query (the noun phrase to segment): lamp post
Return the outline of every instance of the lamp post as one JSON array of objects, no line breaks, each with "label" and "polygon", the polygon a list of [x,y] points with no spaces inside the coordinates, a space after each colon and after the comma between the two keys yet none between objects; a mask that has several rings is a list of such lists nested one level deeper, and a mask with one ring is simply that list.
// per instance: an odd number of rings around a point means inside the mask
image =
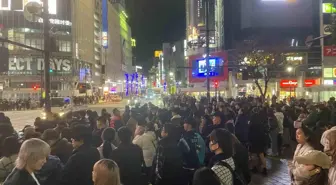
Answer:
[{"label": "lamp post", "polygon": [[46,115],[50,115],[47,113],[51,113],[50,94],[50,75],[49,71],[50,67],[50,44],[49,25],[49,11],[48,0],[43,0],[43,15],[44,35],[44,80],[45,100],[45,109]]},{"label": "lamp post", "polygon": [[205,54],[207,70],[206,80],[207,92],[207,98],[209,103],[211,102],[210,97],[210,65],[209,61],[210,51],[210,47],[209,42],[210,38],[209,21],[209,1],[211,0],[205,0],[205,15],[206,33],[206,52]]}]

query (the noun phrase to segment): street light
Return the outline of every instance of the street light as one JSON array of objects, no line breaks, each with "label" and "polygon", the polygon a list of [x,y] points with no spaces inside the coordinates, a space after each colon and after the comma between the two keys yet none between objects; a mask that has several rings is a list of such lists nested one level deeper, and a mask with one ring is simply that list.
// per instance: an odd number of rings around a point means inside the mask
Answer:
[{"label": "street light", "polygon": [[169,74],[171,77],[175,75],[173,74],[175,73],[171,72]]},{"label": "street light", "polygon": [[292,72],[293,71],[293,67],[288,67],[287,70],[288,72]]}]

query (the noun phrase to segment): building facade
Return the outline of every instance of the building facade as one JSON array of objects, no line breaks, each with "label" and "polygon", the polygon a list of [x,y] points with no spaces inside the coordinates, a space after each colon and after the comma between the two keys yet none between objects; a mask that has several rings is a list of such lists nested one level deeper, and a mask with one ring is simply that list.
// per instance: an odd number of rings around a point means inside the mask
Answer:
[{"label": "building facade", "polygon": [[[112,69],[119,68],[116,79],[123,78],[122,69],[123,67],[127,73],[127,65],[131,66],[132,58],[132,52],[127,51],[131,46],[131,30],[126,21],[121,22],[122,6],[122,2],[118,2],[110,0],[94,0],[90,1],[84,0],[49,0],[49,4],[51,45],[52,50],[50,63],[51,87],[52,92],[57,92],[59,96],[83,95],[80,88],[88,89],[90,93],[84,93],[89,96],[95,92],[98,93],[105,83],[106,71]],[[9,51],[9,60],[1,65],[0,89],[2,98],[27,98],[29,97],[37,99],[43,96],[43,67],[44,61],[42,52],[29,49],[10,44],[5,44]],[[0,3],[0,36],[19,43],[43,50],[44,49],[43,28],[43,19],[39,18],[35,18],[29,21],[25,18],[23,10],[26,4],[32,1],[43,3],[41,1],[31,0],[2,0]],[[108,19],[113,21],[107,21],[109,29],[108,37],[104,37],[103,32],[103,17],[104,1],[108,1],[105,5],[109,8],[108,15]],[[110,50],[104,48],[103,44],[107,40],[110,45]],[[123,26],[128,30],[127,34],[121,34]],[[122,48],[124,48],[125,58],[121,57],[122,53]]]}]

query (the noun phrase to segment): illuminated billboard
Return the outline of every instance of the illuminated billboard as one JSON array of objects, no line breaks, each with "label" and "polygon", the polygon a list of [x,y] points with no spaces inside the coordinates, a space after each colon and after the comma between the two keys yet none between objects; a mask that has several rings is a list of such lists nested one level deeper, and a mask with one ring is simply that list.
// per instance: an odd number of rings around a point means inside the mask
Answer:
[{"label": "illuminated billboard", "polygon": [[334,3],[323,3],[322,5],[322,9],[323,13],[336,13],[336,9],[334,5],[332,4]]},{"label": "illuminated billboard", "polygon": [[[23,11],[25,5],[29,2],[37,2],[43,5],[42,0],[1,0],[0,3],[0,10],[8,10]],[[48,0],[49,12],[49,14],[57,14],[57,0]]]},{"label": "illuminated billboard", "polygon": [[[228,74],[227,57],[227,53],[223,51],[218,51],[220,52],[212,52],[210,53],[211,57],[209,58],[209,62],[210,66],[209,75],[211,78],[211,80],[224,81],[228,80]],[[207,72],[207,68],[206,61],[202,55],[203,54],[198,54],[200,55],[195,55],[189,56],[189,68],[190,66],[189,75],[189,83],[194,83],[205,82],[206,80]]]},{"label": "illuminated billboard", "polygon": [[[223,65],[224,64],[223,59],[217,57],[215,58],[211,58],[209,59],[209,63],[210,69],[209,76],[219,76],[223,75],[224,72]],[[192,64],[192,76],[195,77],[206,77],[207,75],[207,67],[206,60],[204,59],[197,59],[199,60],[195,60]]]}]

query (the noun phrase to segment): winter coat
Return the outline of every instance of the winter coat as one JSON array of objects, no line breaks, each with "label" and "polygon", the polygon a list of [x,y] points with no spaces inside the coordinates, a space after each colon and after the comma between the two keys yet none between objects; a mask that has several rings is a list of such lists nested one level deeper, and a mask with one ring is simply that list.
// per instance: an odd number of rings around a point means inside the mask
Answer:
[{"label": "winter coat", "polygon": [[138,145],[142,150],[146,167],[151,167],[153,163],[153,161],[155,154],[157,146],[156,136],[154,132],[150,131],[147,131],[149,132],[145,132],[143,135],[137,136],[138,137],[134,138],[133,143],[134,144]]},{"label": "winter coat", "polygon": [[171,119],[171,123],[176,126],[178,126],[178,127],[182,125],[183,123],[182,117],[179,115],[174,115]]},{"label": "winter coat", "polygon": [[39,183],[42,185],[59,185],[61,180],[62,175],[63,165],[58,157],[56,156],[49,155],[47,161],[43,166],[37,173],[36,171],[36,176],[39,180]]},{"label": "winter coat", "polygon": [[[2,185],[37,185],[36,181],[33,178],[25,169],[20,169],[14,168],[14,169],[10,174]],[[36,176],[37,180],[39,179]],[[35,174],[34,174],[35,176],[37,175]]]},{"label": "winter coat", "polygon": [[134,134],[136,129],[137,123],[138,123],[136,119],[132,117],[128,120],[128,121],[126,125],[132,132]]},{"label": "winter coat", "polygon": [[69,158],[72,154],[73,148],[71,143],[69,143],[67,139],[63,138],[56,141],[53,145],[49,146],[51,147],[51,153],[49,154],[56,156],[60,159],[63,164],[66,164]]},{"label": "winter coat", "polygon": [[[103,159],[104,158],[103,153],[103,144],[102,144],[97,148],[100,155],[100,158]],[[117,147],[113,144],[111,142],[111,145],[112,151],[116,149]]]},{"label": "winter coat", "polygon": [[183,177],[184,179],[183,170],[183,162],[182,153],[178,146],[177,145],[178,141],[174,138],[169,136],[159,141],[157,150],[152,169],[154,176],[153,174],[152,184],[159,185],[183,185]]},{"label": "winter coat", "polygon": [[138,184],[140,185],[142,181],[142,168],[144,164],[143,152],[139,146],[132,144],[125,144],[121,143],[117,149],[113,150],[112,155],[112,160],[113,160],[118,164],[120,171],[120,179],[122,184],[125,185],[131,185]]},{"label": "winter coat", "polygon": [[298,144],[295,151],[294,155],[293,160],[290,164],[289,162],[289,173],[293,184],[298,185],[300,185],[307,180],[306,172],[305,168],[303,164],[298,164],[295,160],[296,157],[300,156],[304,156],[312,150],[315,150],[307,143],[303,145],[302,144]]},{"label": "winter coat", "polygon": [[74,150],[72,155],[64,167],[61,185],[93,185],[92,178],[92,171],[94,164],[101,158],[97,149],[85,144]]},{"label": "winter coat", "polygon": [[236,169],[235,164],[233,158],[229,156],[225,156],[224,154],[220,154],[213,156],[210,161],[209,166],[215,173],[219,178],[221,182],[221,184],[226,185],[233,185],[233,176],[229,169],[223,166],[218,164],[219,161],[221,161],[225,162],[230,165],[233,170],[235,170]]},{"label": "winter coat", "polygon": [[11,173],[15,166],[15,162],[18,156],[16,153],[15,155],[13,155],[9,157],[4,157],[0,159],[0,183],[4,181],[9,174]]},{"label": "winter coat", "polygon": [[244,114],[239,114],[237,118],[235,124],[235,134],[239,141],[244,144],[248,142],[248,116]]},{"label": "winter coat", "polygon": [[284,114],[281,112],[275,112],[274,114],[277,120],[278,126],[279,134],[283,134],[284,126],[283,127],[284,118]]}]

